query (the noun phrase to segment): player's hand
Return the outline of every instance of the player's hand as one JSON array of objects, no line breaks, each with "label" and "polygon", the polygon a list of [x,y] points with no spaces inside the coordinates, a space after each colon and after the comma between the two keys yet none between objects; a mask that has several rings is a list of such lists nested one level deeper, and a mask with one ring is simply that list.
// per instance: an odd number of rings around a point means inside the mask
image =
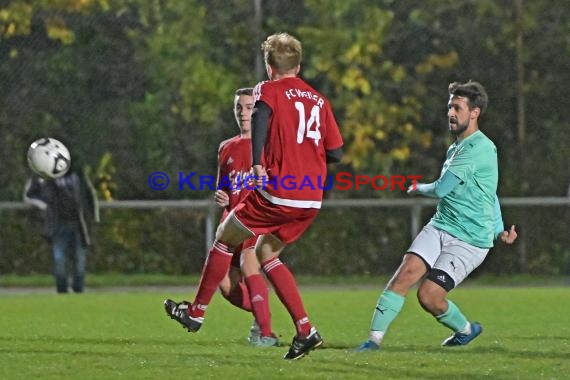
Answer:
[{"label": "player's hand", "polygon": [[225,191],[221,190],[216,190],[214,196],[215,201],[217,205],[221,207],[225,207],[229,205],[229,196]]},{"label": "player's hand", "polygon": [[515,225],[512,225],[509,231],[504,231],[499,235],[499,239],[504,243],[509,245],[514,243],[514,242],[517,238],[517,233],[515,230]]},{"label": "player's hand", "polygon": [[418,187],[419,183],[417,182],[413,182],[407,189],[407,191],[406,191],[408,195],[416,195],[418,192]]},{"label": "player's hand", "polygon": [[255,177],[255,184],[257,188],[263,188],[267,183],[267,177],[268,179],[267,173],[264,167],[260,165],[254,165],[253,168],[253,173]]}]

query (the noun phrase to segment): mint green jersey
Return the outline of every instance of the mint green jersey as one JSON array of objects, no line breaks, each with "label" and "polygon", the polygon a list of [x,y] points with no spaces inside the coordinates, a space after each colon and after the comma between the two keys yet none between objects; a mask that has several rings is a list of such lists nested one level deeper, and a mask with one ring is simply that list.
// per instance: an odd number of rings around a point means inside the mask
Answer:
[{"label": "mint green jersey", "polygon": [[482,248],[491,248],[493,244],[496,224],[496,216],[495,203],[498,179],[497,151],[494,143],[479,130],[463,140],[452,144],[448,149],[441,173],[441,177],[448,170],[460,179],[461,183],[439,201],[435,214],[431,219],[430,224],[474,246]]}]

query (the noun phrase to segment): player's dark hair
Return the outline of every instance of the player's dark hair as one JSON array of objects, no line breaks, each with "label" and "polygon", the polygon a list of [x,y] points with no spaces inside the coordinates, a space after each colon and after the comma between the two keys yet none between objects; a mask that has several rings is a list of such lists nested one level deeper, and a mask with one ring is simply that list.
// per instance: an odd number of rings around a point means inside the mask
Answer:
[{"label": "player's dark hair", "polygon": [[253,88],[240,88],[235,91],[235,96],[245,95],[249,96],[253,96]]},{"label": "player's dark hair", "polygon": [[454,82],[449,84],[448,91],[450,95],[458,96],[467,98],[469,100],[468,104],[470,111],[474,108],[478,108],[482,111],[480,112],[481,116],[487,108],[488,102],[488,96],[484,87],[478,82],[471,80],[465,83]]}]

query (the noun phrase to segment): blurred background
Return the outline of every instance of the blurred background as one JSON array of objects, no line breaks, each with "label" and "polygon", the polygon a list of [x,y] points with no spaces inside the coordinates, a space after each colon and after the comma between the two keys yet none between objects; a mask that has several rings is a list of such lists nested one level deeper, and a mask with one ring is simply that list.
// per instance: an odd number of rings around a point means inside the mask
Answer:
[{"label": "blurred background", "polygon": [[[67,145],[74,159],[81,160],[96,188],[103,208],[88,266],[89,273],[133,273],[199,274],[214,217],[211,202],[199,203],[199,207],[151,207],[158,200],[211,200],[212,191],[180,191],[173,184],[165,191],[152,191],[146,181],[151,172],[162,171],[177,179],[179,172],[215,175],[218,143],[238,133],[232,112],[234,91],[266,79],[259,46],[268,34],[284,31],[293,34],[303,42],[304,57],[301,75],[331,101],[345,140],[345,159],[332,170],[371,175],[421,174],[426,181],[436,180],[450,139],[446,121],[449,82],[477,80],[486,87],[491,102],[479,125],[498,147],[500,171],[499,197],[530,200],[503,204],[504,222],[517,225],[521,237],[514,247],[497,247],[477,273],[502,274],[570,275],[570,201],[570,144],[568,114],[570,107],[570,8],[567,1],[527,0],[343,0],[299,0],[277,1],[247,0],[0,0],[0,232],[0,275],[50,274],[51,259],[47,243],[40,238],[41,213],[20,204],[24,183],[31,173],[25,161],[29,143],[42,136],[56,137]],[[393,272],[415,228],[409,216],[413,213],[425,224],[433,212],[433,206],[411,207],[405,206],[334,206],[335,201],[362,199],[404,199],[404,192],[363,189],[356,191],[328,191],[325,206],[311,230],[283,256],[296,273],[314,275],[375,275]],[[125,199],[151,202],[123,207]]]}]

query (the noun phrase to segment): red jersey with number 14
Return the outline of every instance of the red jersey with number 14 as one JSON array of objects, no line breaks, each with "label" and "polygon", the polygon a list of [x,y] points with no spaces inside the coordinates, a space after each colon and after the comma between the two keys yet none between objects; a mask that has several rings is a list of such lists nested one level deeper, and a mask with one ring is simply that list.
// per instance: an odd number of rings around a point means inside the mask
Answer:
[{"label": "red jersey with number 14", "polygon": [[262,195],[273,204],[299,208],[320,208],[327,174],[326,151],[341,148],[343,141],[329,101],[300,78],[296,77],[288,77],[277,80],[262,82],[255,87],[253,95],[256,101],[264,101],[272,110],[267,137],[263,152],[263,162],[269,178],[265,190],[259,190]]}]

